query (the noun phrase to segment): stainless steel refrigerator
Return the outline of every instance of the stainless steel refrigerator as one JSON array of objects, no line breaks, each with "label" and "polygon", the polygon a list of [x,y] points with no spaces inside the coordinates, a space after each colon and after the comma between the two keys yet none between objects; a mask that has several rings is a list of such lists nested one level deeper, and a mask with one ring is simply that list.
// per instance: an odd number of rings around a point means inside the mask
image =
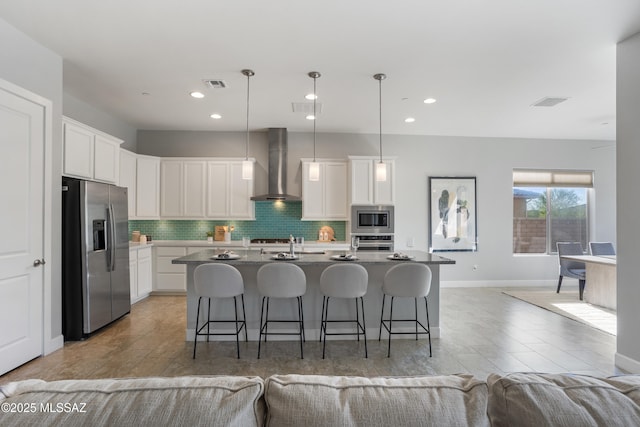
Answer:
[{"label": "stainless steel refrigerator", "polygon": [[62,246],[63,332],[65,340],[79,340],[85,338],[92,333],[130,312],[130,293],[127,189],[111,185],[63,177],[62,184]]}]

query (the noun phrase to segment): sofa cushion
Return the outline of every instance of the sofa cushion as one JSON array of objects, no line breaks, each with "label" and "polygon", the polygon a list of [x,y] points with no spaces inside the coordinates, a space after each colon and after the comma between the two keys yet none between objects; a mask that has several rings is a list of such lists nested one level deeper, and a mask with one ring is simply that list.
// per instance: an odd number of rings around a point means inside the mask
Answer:
[{"label": "sofa cushion", "polygon": [[640,425],[640,375],[598,378],[583,375],[518,373],[504,376],[492,374],[488,377],[489,393],[488,413],[493,426],[541,426],[545,425],[562,426],[621,426]]},{"label": "sofa cushion", "polygon": [[103,426],[182,425],[187,426],[210,425],[241,426],[262,426],[264,421],[263,380],[259,378],[221,376],[217,377],[199,377],[113,379],[83,380],[70,380],[47,382],[40,380],[28,380],[10,383],[0,387],[0,402],[3,410],[0,414],[0,426],[48,425],[83,426]]},{"label": "sofa cushion", "polygon": [[267,426],[302,426],[306,427],[321,426],[418,426],[432,425],[445,426],[489,426],[487,414],[487,387],[485,382],[475,379],[470,375],[403,377],[379,377],[375,378],[302,375],[275,375],[268,378],[265,385],[265,398],[267,405]]}]

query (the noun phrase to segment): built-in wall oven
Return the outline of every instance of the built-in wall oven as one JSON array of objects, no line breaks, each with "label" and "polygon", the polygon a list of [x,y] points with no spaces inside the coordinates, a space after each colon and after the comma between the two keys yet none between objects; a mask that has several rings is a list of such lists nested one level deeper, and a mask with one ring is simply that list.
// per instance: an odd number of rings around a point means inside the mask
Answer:
[{"label": "built-in wall oven", "polygon": [[357,234],[352,234],[352,239],[357,238],[359,242],[358,251],[369,251],[392,252],[394,251],[394,236],[389,234],[383,235]]},{"label": "built-in wall oven", "polygon": [[394,234],[394,206],[384,205],[371,206],[357,205],[353,205],[351,209],[351,230],[352,234]]}]

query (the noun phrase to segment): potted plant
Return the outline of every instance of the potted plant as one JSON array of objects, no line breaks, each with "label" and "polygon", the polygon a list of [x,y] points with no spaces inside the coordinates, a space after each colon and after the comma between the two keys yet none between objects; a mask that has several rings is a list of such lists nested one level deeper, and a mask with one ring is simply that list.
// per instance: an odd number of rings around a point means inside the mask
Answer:
[{"label": "potted plant", "polygon": [[209,243],[213,243],[213,239],[214,233],[213,231],[208,231],[206,232],[207,238],[207,242]]}]

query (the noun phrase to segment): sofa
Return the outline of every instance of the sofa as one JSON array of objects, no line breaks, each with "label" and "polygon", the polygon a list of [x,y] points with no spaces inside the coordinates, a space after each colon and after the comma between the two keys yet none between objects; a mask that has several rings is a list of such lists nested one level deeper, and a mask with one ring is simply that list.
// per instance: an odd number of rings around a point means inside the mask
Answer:
[{"label": "sofa", "polygon": [[605,378],[566,374],[515,373],[505,375],[490,374],[486,381],[467,375],[396,377],[364,377],[301,375],[274,375],[265,379],[259,377],[217,376],[46,381],[38,380],[17,381],[0,386],[0,426],[156,426],[169,425],[192,426],[208,425],[215,426],[393,426],[640,426],[640,374]]}]

